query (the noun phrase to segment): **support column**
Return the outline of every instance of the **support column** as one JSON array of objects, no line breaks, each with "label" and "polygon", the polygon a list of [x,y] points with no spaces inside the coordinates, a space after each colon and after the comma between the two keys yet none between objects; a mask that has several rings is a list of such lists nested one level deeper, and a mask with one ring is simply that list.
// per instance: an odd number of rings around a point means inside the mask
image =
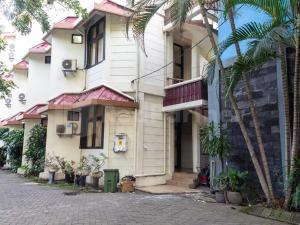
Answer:
[{"label": "support column", "polygon": [[[200,56],[199,49],[200,48],[196,47],[192,49],[191,56],[191,79],[192,79],[196,78],[200,76],[200,59],[199,54]],[[192,43],[192,45],[194,45],[197,43]]]},{"label": "support column", "polygon": [[192,115],[192,138],[193,156],[193,172],[196,173],[198,172],[197,167],[200,167],[200,147],[199,130],[199,126],[197,122],[197,119],[195,115]]}]

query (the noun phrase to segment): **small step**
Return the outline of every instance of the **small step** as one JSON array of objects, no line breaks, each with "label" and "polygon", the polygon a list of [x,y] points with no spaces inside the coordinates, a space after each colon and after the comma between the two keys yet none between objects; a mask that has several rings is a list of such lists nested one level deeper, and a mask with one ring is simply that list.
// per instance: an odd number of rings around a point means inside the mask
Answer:
[{"label": "small step", "polygon": [[170,185],[184,187],[189,188],[193,183],[194,179],[196,179],[197,175],[196,173],[180,172],[174,172],[172,179],[167,181],[167,184]]}]

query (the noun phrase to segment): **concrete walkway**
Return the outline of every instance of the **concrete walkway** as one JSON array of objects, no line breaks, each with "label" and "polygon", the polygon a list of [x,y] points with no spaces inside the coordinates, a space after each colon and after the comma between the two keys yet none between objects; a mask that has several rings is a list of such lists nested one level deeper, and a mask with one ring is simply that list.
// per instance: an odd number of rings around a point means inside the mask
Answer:
[{"label": "concrete walkway", "polygon": [[130,194],[122,193],[107,194],[103,193],[84,193],[73,196],[68,196],[64,194],[65,190],[55,188],[36,184],[8,172],[0,171],[0,225],[83,225],[90,225],[94,224],[101,225],[186,225],[278,225],[285,224],[277,222],[243,214],[229,207],[213,203],[206,203],[202,201],[196,201],[191,198],[177,195],[152,195],[144,193],[134,193]]}]

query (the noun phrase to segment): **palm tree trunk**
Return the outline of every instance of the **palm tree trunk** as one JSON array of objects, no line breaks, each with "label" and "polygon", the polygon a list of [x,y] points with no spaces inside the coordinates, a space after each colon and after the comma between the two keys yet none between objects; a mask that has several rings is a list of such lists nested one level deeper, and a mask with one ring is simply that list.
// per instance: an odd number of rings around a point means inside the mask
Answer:
[{"label": "palm tree trunk", "polygon": [[[268,188],[272,202],[273,201],[275,200],[272,184],[269,167],[262,138],[262,136],[257,115],[256,106],[255,106],[250,85],[250,82],[248,77],[246,74],[242,74],[243,79],[245,84],[245,89],[249,104],[249,106],[254,125],[256,136],[257,141],[264,172],[268,186]],[[233,11],[231,7],[228,12],[228,15],[232,31],[234,33],[236,32],[236,28],[235,24]],[[238,57],[242,57],[240,46],[238,42],[235,42],[235,46],[237,54]]]},{"label": "palm tree trunk", "polygon": [[290,158],[291,135],[291,124],[290,111],[289,92],[288,77],[287,70],[286,51],[284,46],[280,43],[279,44],[279,55],[281,63],[281,69],[282,79],[283,91],[284,103],[285,121],[284,127],[285,137],[285,146],[284,150],[285,160],[285,168],[284,166],[285,174],[284,179],[285,183],[287,183],[289,174]]},{"label": "palm tree trunk", "polygon": [[[295,66],[294,89],[294,99],[293,104],[294,108],[293,117],[293,131],[292,142],[291,157],[290,174],[292,174],[295,168],[295,161],[297,156],[298,156],[300,137],[300,3],[298,3],[297,13],[296,34],[296,45]],[[286,192],[284,207],[288,209],[290,202],[294,184],[295,184],[295,178],[296,177],[292,176]]]},{"label": "palm tree trunk", "polygon": [[[266,180],[256,155],[250,138],[245,125],[244,123],[235,98],[231,92],[229,94],[229,99],[236,115],[237,117],[238,122],[240,126],[242,134],[244,138],[248,149],[255,169],[261,185],[263,191],[267,199],[268,203],[271,203],[271,199]],[[221,71],[221,74],[224,75],[225,73],[225,69],[221,60],[218,50],[218,48],[215,42],[213,35],[211,26],[208,21],[207,13],[205,7],[205,0],[199,0],[199,2],[201,13],[203,17],[210,41],[219,66]]]}]

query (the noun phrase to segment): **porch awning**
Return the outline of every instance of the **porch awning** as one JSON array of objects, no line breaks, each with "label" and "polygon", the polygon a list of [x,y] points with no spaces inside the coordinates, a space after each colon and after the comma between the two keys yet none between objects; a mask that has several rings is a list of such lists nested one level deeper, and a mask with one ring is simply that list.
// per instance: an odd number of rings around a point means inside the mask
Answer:
[{"label": "porch awning", "polygon": [[51,110],[61,110],[65,109],[67,110],[76,109],[88,106],[95,105],[118,106],[123,107],[134,108],[138,108],[138,103],[136,103],[132,97],[112,88],[105,85],[100,86],[80,93],[65,93],[58,96],[54,98],[49,101],[48,105],[41,107],[38,111],[38,113],[42,113]]},{"label": "porch awning", "polygon": [[23,113],[24,112],[20,112],[16,114],[3,120],[0,122],[0,126],[3,127],[11,125],[22,125],[22,122],[17,120],[17,117],[22,115]]},{"label": "porch awning", "polygon": [[47,105],[45,104],[38,104],[34,106],[29,109],[20,115],[16,117],[16,120],[19,121],[26,119],[38,119],[42,118],[40,114],[38,112],[39,109]]}]

